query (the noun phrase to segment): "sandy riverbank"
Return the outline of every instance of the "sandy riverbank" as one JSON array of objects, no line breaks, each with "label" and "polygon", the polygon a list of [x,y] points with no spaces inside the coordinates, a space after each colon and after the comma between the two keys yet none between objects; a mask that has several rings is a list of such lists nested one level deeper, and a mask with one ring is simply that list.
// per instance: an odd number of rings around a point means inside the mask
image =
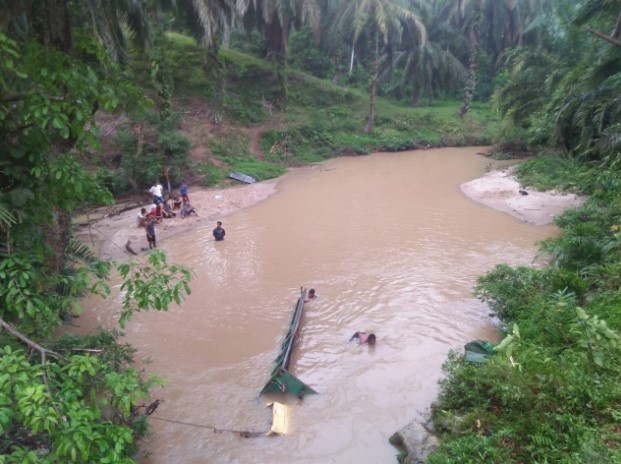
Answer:
[{"label": "sandy riverbank", "polygon": [[[491,171],[482,177],[465,183],[461,185],[462,192],[470,198],[485,205],[512,215],[522,221],[537,226],[550,224],[554,217],[570,207],[580,205],[585,199],[572,194],[566,195],[553,192],[539,192],[528,189],[522,189],[510,169],[499,171]],[[182,220],[179,216],[175,218],[164,220],[162,224],[156,226],[156,234],[159,247],[165,250],[167,241],[176,234],[204,224],[215,226],[215,221],[222,220],[226,224],[225,217],[237,211],[262,201],[277,191],[278,179],[249,185],[245,185],[224,189],[205,189],[191,188],[190,199],[199,214]],[[82,227],[78,231],[78,238],[91,247],[102,258],[120,261],[131,258],[132,254],[126,249],[126,244],[130,241],[130,247],[138,253],[146,245],[145,230],[137,226],[136,219],[140,207],[112,216],[106,217]],[[143,207],[151,206],[147,201]]]},{"label": "sandy riverbank", "polygon": [[[189,196],[192,206],[196,209],[198,216],[192,215],[185,219],[181,219],[179,214],[174,218],[162,220],[162,224],[156,224],[156,235],[158,247],[166,250],[167,243],[171,237],[200,225],[207,225],[215,227],[215,222],[219,220],[224,222],[226,227],[226,216],[264,200],[276,192],[277,180],[272,180],[253,184],[245,185],[224,189],[209,189],[191,188]],[[137,252],[147,245],[144,228],[137,227],[137,216],[140,210],[140,205],[134,209],[100,219],[78,229],[77,235],[80,240],[92,248],[94,252],[103,258],[122,261],[134,256],[126,249],[126,244],[130,241],[130,248]],[[149,210],[151,203],[146,202],[142,206]]]},{"label": "sandy riverbank", "polygon": [[500,211],[508,213],[526,223],[537,226],[551,224],[554,218],[568,208],[582,204],[585,198],[572,194],[561,194],[555,191],[543,192],[522,188],[510,168],[504,170],[492,171],[480,178],[462,184],[461,189],[464,194],[475,201]]}]

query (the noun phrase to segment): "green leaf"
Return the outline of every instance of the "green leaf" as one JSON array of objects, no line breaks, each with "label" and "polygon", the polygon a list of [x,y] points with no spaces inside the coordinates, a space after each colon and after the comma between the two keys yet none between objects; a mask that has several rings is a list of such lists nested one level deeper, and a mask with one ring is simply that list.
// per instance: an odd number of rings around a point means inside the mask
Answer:
[{"label": "green leaf", "polygon": [[34,199],[34,195],[32,191],[28,189],[24,188],[17,188],[10,191],[9,194],[12,203],[15,207],[20,208],[24,206],[28,201]]}]

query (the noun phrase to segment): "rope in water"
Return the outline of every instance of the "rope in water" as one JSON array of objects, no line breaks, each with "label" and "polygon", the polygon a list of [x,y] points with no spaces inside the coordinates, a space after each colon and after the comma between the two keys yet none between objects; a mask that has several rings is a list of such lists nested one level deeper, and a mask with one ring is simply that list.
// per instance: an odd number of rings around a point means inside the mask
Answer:
[{"label": "rope in water", "polygon": [[240,436],[245,438],[256,437],[267,434],[269,431],[260,432],[252,431],[246,431],[230,429],[223,429],[208,425],[198,424],[190,422],[175,420],[154,416],[152,415],[160,404],[160,399],[154,401],[149,405],[138,406],[140,407],[138,408],[145,407],[145,411],[144,415],[150,418],[162,421],[184,425],[200,428],[211,430],[215,433],[223,433],[225,432],[238,434]]},{"label": "rope in water", "polygon": [[211,430],[215,433],[234,433],[244,438],[256,437],[266,435],[269,431],[260,432],[252,431],[246,431],[230,429],[222,429],[211,426],[182,421],[175,420],[158,417],[151,415],[150,418],[162,421],[184,425],[200,428]]}]

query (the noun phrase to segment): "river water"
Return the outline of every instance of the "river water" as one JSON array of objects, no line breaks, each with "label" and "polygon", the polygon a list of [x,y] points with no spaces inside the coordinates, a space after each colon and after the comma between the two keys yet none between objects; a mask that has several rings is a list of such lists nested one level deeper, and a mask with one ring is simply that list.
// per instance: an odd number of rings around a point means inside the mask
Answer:
[{"label": "river water", "polygon": [[[476,338],[494,339],[496,330],[486,308],[470,294],[477,277],[498,263],[531,264],[536,251],[536,242],[555,233],[554,227],[534,227],[471,201],[460,192],[460,183],[482,176],[490,161],[471,147],[345,157],[291,171],[280,180],[277,192],[265,201],[224,218],[226,241],[214,243],[210,227],[198,228],[160,244],[172,262],[187,265],[193,270],[192,293],[182,304],[166,313],[139,313],[127,326],[127,340],[139,348],[139,357],[153,360],[146,368],[167,378],[167,386],[152,393],[162,402],[153,416],[221,429],[260,431],[270,429],[271,414],[265,403],[275,400],[287,404],[287,434],[279,436],[248,438],[188,425],[150,419],[154,433],[139,460],[144,464],[197,463],[223,464],[240,463],[396,463],[396,450],[387,442],[390,435],[414,418],[422,417],[435,397],[442,364],[450,348],[462,350],[465,343]],[[258,396],[274,365],[274,359],[290,321],[300,286],[314,287],[320,297],[307,305],[290,370],[319,393],[299,400],[288,395]],[[104,302],[86,302],[82,326],[113,326],[120,299],[118,294]],[[358,331],[374,332],[379,339],[375,347],[347,342],[352,333]]]}]

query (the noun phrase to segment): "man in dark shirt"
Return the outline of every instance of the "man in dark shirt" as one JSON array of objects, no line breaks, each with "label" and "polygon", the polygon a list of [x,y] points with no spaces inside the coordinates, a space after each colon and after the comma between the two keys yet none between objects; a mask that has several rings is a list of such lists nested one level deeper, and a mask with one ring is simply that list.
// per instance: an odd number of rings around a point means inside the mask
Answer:
[{"label": "man in dark shirt", "polygon": [[144,225],[146,230],[146,235],[150,249],[156,248],[156,241],[154,224],[154,220],[150,218],[148,219],[147,219]]},{"label": "man in dark shirt", "polygon": [[217,227],[213,230],[213,235],[216,241],[220,241],[223,240],[225,235],[225,231],[222,227],[222,222],[218,221],[217,223]]}]

